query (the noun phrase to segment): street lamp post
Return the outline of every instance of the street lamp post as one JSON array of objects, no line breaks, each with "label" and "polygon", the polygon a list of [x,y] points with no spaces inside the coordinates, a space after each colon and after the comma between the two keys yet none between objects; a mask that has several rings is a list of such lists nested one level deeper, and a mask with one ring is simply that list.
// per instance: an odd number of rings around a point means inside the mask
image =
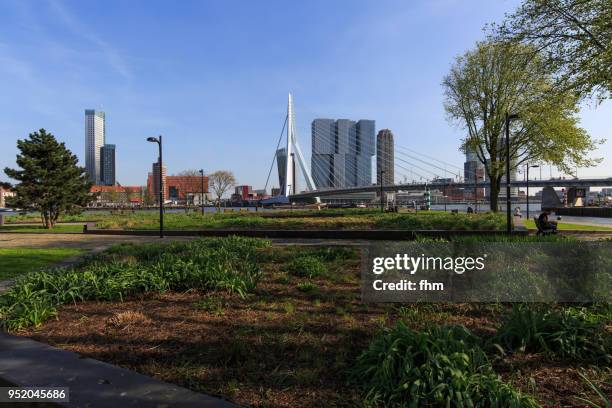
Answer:
[{"label": "street lamp post", "polygon": [[509,140],[510,136],[510,132],[509,128],[511,120],[519,118],[517,114],[508,114],[506,111],[505,120],[505,133],[506,167],[506,202],[507,206],[506,210],[507,220],[507,233],[510,234],[512,233],[511,199],[510,192],[511,191],[510,184],[510,144]]},{"label": "street lamp post", "polygon": [[160,226],[160,238],[164,238],[163,215],[164,211],[163,206],[164,205],[163,198],[163,176],[162,145],[162,137],[161,134],[158,138],[154,137],[150,137],[146,139],[149,142],[157,143],[159,151],[158,162],[158,166],[159,177],[158,181],[159,185],[159,204]]},{"label": "street lamp post", "polygon": [[537,165],[531,165],[527,164],[526,167],[526,219],[529,219],[530,215],[529,214],[529,168],[537,168],[541,166]]},{"label": "street lamp post", "polygon": [[199,172],[201,176],[201,208],[202,214],[203,216],[205,211],[204,202],[204,170],[200,168]]},{"label": "street lamp post", "polygon": [[381,169],[380,174],[380,203],[381,213],[384,213],[384,204],[383,200],[384,188],[383,176],[385,172],[385,171]]}]

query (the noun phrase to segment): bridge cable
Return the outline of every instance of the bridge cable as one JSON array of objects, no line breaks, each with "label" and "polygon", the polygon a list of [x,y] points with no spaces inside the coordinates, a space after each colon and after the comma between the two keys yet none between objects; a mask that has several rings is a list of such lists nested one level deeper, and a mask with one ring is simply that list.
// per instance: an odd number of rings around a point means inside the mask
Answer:
[{"label": "bridge cable", "polygon": [[283,137],[284,131],[287,124],[288,119],[288,115],[286,115],[285,119],[280,135],[274,154],[267,178],[264,189],[264,191],[267,191],[267,186],[270,178],[274,163],[276,159],[277,152],[278,150]]}]

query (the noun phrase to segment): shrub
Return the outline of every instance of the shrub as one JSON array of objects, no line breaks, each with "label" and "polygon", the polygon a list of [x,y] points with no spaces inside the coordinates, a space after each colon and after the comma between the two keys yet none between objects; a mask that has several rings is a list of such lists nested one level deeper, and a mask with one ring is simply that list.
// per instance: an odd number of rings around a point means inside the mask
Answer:
[{"label": "shrub", "polygon": [[612,349],[612,334],[606,331],[602,316],[594,314],[583,308],[570,307],[559,309],[552,309],[546,306],[521,304],[514,306],[511,312],[504,321],[493,341],[512,352],[518,351],[523,352],[544,353],[553,357],[570,358],[578,360],[599,360],[607,363],[612,361],[610,353]]},{"label": "shrub", "polygon": [[292,259],[285,265],[285,270],[292,275],[302,277],[313,278],[321,275],[327,272],[327,269],[323,262],[317,257],[308,255],[303,255]]},{"label": "shrub", "polygon": [[308,282],[298,283],[297,288],[298,290],[304,293],[312,293],[316,291],[318,287],[317,286],[317,285],[310,282]]},{"label": "shrub", "polygon": [[141,245],[121,245],[93,258],[88,262],[78,267],[28,274],[19,279],[9,291],[0,296],[0,327],[13,330],[32,325],[38,325],[55,314],[58,306],[67,303],[88,300],[121,300],[134,294],[170,290],[180,291],[189,289],[222,290],[244,296],[256,287],[261,273],[257,263],[257,248],[269,245],[269,241],[246,238],[231,237],[227,238],[205,239],[184,243]]},{"label": "shrub", "polygon": [[366,405],[392,407],[426,406],[487,407],[537,407],[536,403],[529,397],[522,394],[503,382],[494,372],[484,352],[478,345],[478,339],[462,326],[437,327],[432,326],[421,332],[413,331],[400,321],[392,329],[386,329],[373,339],[368,348],[358,358],[352,372],[352,379],[364,389]]}]

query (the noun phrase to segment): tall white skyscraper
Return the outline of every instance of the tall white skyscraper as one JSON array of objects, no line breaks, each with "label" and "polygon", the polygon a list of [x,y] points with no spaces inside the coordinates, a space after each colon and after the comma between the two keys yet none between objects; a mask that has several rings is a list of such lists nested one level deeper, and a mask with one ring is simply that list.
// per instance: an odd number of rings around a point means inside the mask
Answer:
[{"label": "tall white skyscraper", "polygon": [[91,181],[96,184],[101,184],[101,149],[105,143],[105,113],[101,111],[91,110],[85,110],[85,167]]}]

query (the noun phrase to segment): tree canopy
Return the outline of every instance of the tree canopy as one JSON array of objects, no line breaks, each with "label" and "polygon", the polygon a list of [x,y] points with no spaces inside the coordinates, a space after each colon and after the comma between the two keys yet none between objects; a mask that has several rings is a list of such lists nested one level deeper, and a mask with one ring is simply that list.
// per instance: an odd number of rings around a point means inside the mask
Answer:
[{"label": "tree canopy", "polygon": [[515,12],[507,16],[501,24],[492,26],[492,37],[496,40],[522,43],[532,45],[534,50],[544,56],[546,64],[554,71],[557,86],[575,91],[578,96],[595,96],[600,100],[610,96],[612,85],[612,2],[608,0],[525,0]]},{"label": "tree canopy", "polygon": [[457,58],[448,75],[444,78],[445,100],[444,105],[450,121],[458,124],[468,132],[461,149],[473,149],[483,164],[490,183],[491,193],[491,209],[495,211],[502,177],[505,173],[506,151],[504,140],[506,114],[518,114],[519,119],[514,121],[511,129],[510,146],[511,167],[515,168],[526,162],[542,161],[550,163],[569,173],[576,166],[588,166],[597,162],[587,156],[598,144],[590,138],[584,129],[579,127],[577,103],[578,99],[574,93],[558,89],[554,86],[552,77],[545,61],[527,45],[492,42],[477,43],[476,48]]},{"label": "tree canopy", "polygon": [[218,206],[220,206],[222,195],[229,189],[236,184],[235,178],[232,172],[230,171],[219,170],[209,174],[209,188],[214,192],[217,197],[217,202]]},{"label": "tree canopy", "polygon": [[52,228],[61,213],[74,213],[79,211],[93,199],[90,193],[91,184],[83,167],[77,166],[78,158],[65,147],[64,143],[59,143],[53,135],[44,129],[29,134],[29,138],[24,140],[18,140],[17,145],[20,152],[17,156],[16,162],[20,169],[5,168],[6,175],[18,182],[14,187],[17,196],[7,199],[8,206],[27,210],[35,210],[40,212],[43,224],[47,228]]}]

